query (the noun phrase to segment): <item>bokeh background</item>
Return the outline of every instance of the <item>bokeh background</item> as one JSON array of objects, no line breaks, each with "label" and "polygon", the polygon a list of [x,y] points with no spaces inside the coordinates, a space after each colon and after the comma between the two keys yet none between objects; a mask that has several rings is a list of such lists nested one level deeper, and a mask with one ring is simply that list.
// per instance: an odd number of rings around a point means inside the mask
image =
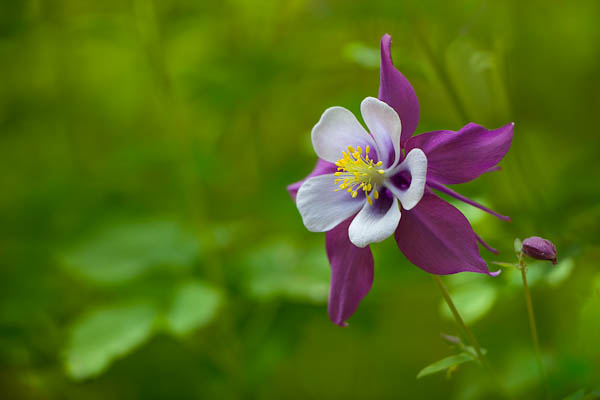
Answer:
[{"label": "bokeh background", "polygon": [[439,334],[458,334],[432,277],[407,262],[392,240],[373,246],[376,264],[374,286],[345,330],[330,323],[326,310],[329,275],[322,234],[307,233],[284,187],[308,174],[315,160],[308,134],[326,107],[339,104],[357,113],[362,98],[378,94],[379,37],[391,33],[395,63],[414,84],[423,113],[418,132],[459,128],[471,120],[492,128],[515,121],[514,144],[498,171],[455,189],[513,218],[510,224],[459,204],[479,234],[502,252],[497,256],[481,250],[486,260],[514,262],[513,238],[541,235],[557,244],[560,264],[530,263],[529,274],[547,374],[548,399],[580,398],[600,386],[600,202],[599,170],[600,82],[600,1],[445,1],[227,0],[223,1],[185,0],[7,0],[0,2],[0,397],[4,399],[316,399],[358,398],[447,399],[544,398],[531,344],[519,271],[505,270],[497,279],[468,273],[444,278],[461,312],[482,344],[501,379],[497,383],[476,363],[463,364],[448,378],[444,372],[416,380],[417,373],[428,364],[455,353]]}]

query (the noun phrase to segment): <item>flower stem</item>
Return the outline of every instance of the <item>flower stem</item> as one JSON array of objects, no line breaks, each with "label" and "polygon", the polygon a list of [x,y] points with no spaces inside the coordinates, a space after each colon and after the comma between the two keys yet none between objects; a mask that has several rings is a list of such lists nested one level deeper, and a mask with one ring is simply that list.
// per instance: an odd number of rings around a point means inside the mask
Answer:
[{"label": "flower stem", "polygon": [[545,376],[538,337],[532,302],[531,295],[527,281],[525,264],[522,252],[519,257],[519,262],[521,274],[523,282],[524,291],[528,315],[531,334],[539,370],[541,376],[543,381],[545,382]]},{"label": "flower stem", "polygon": [[433,279],[435,280],[441,291],[446,302],[459,326],[461,327],[466,338],[471,344],[475,351],[480,362],[489,372],[491,377],[497,386],[496,386],[507,399],[512,399],[512,396],[507,392],[498,376],[480,347],[479,343],[460,315],[446,287],[441,279],[438,275],[432,275]]},{"label": "flower stem", "polygon": [[493,373],[491,366],[483,353],[479,344],[475,337],[465,323],[458,311],[446,287],[439,276],[435,275],[432,275],[440,289],[446,302],[459,326],[462,328],[466,337],[469,341],[475,350],[478,357],[481,363]]}]

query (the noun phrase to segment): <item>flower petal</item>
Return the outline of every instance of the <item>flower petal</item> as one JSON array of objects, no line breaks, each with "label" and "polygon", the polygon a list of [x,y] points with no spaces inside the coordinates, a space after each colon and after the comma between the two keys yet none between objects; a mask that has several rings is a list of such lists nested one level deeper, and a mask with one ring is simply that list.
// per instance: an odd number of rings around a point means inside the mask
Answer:
[{"label": "flower petal", "polygon": [[311,136],[314,150],[320,159],[334,163],[338,160],[343,157],[342,152],[348,152],[348,145],[353,147],[360,146],[364,148],[368,145],[374,148],[374,143],[371,137],[351,112],[343,107],[331,107],[326,110],[321,117],[320,121],[315,125],[312,131]]},{"label": "flower petal", "polygon": [[337,171],[337,167],[335,164],[325,161],[319,158],[312,172],[306,177],[300,181],[294,183],[287,186],[288,192],[295,202],[298,190],[306,180],[312,177],[321,175],[326,174],[332,174]]},{"label": "flower petal", "polygon": [[334,183],[335,177],[332,173],[310,178],[299,188],[296,199],[296,204],[301,215],[305,226],[309,231],[316,232],[322,232],[330,230],[343,221],[353,215],[357,213],[366,201],[363,196],[354,198],[344,190],[334,191],[339,187]]},{"label": "flower petal", "polygon": [[[391,176],[385,180],[385,184],[389,189],[400,201],[404,209],[410,210],[418,204],[422,197],[425,189],[426,177],[428,165],[428,160],[424,153],[419,149],[412,149],[402,163],[385,175]],[[408,172],[408,177],[403,175]],[[403,186],[408,185],[408,187]]]},{"label": "flower petal", "polygon": [[396,112],[387,104],[373,97],[368,97],[361,102],[361,114],[367,126],[375,141],[379,161],[382,161],[384,168],[391,167],[397,163],[401,155],[400,150],[401,122]]},{"label": "flower petal", "polygon": [[432,274],[442,275],[468,271],[490,274],[486,264],[480,255],[476,236],[465,216],[457,209],[432,193],[427,191],[417,206],[412,210],[403,212],[402,219],[395,233],[395,238],[399,248],[411,263]]},{"label": "flower petal", "polygon": [[396,198],[386,191],[376,200],[374,200],[373,205],[365,204],[362,209],[356,216],[351,223],[348,231],[350,240],[357,247],[363,248],[372,243],[380,242],[391,236],[397,227],[401,217],[400,209]]},{"label": "flower petal", "polygon": [[405,142],[409,139],[416,129],[419,119],[419,103],[415,91],[407,79],[394,67],[391,55],[391,35],[385,34],[381,40],[381,50],[380,84],[378,97],[394,109],[398,115],[402,123],[401,143]]},{"label": "flower petal", "polygon": [[492,247],[483,240],[479,235],[475,234],[476,236],[477,241],[485,248],[489,251],[497,255],[499,252],[498,250]]},{"label": "flower petal", "polygon": [[488,130],[474,123],[470,123],[457,132],[451,131],[437,131],[425,133],[411,138],[406,144],[407,151],[414,148],[421,148],[427,156],[429,162],[428,171],[428,178],[443,184],[457,184],[471,181],[496,166],[508,151],[512,143],[514,122],[494,130]]},{"label": "flower petal", "polygon": [[359,248],[351,243],[348,236],[348,228],[350,224],[350,218],[326,233],[326,246],[327,254],[331,267],[331,284],[328,309],[330,319],[335,323],[341,326],[347,326],[345,321],[355,312],[362,298],[370,291],[373,280],[373,257],[369,247]]},{"label": "flower petal", "polygon": [[428,187],[437,190],[441,192],[464,202],[470,205],[480,209],[502,220],[507,221],[511,220],[509,216],[505,216],[498,213],[474,201],[439,183],[432,179],[429,179],[427,182]]}]

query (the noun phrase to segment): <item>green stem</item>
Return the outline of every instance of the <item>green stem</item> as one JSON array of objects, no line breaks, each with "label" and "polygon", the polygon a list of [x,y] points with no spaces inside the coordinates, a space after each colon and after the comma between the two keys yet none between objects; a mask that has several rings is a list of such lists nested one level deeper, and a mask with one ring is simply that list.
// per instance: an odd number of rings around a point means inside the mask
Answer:
[{"label": "green stem", "polygon": [[492,371],[491,366],[483,353],[479,344],[475,337],[470,330],[459,313],[446,287],[439,276],[435,275],[432,275],[439,287],[447,304],[449,307],[455,319],[458,324],[462,329],[466,337],[471,344],[475,350],[480,362]]},{"label": "green stem", "polygon": [[479,360],[489,372],[491,377],[494,381],[498,388],[507,399],[512,399],[512,397],[505,389],[501,381],[482,350],[478,342],[473,334],[464,321],[457,309],[446,287],[441,279],[438,275],[432,275],[433,279],[435,280],[441,291],[445,300],[453,315],[456,321],[463,331],[465,336],[475,350]]},{"label": "green stem", "polygon": [[531,334],[539,370],[541,376],[543,381],[545,382],[545,375],[537,331],[532,302],[530,290],[527,281],[525,264],[522,252],[519,257],[519,262],[520,268],[523,284],[526,303]]}]

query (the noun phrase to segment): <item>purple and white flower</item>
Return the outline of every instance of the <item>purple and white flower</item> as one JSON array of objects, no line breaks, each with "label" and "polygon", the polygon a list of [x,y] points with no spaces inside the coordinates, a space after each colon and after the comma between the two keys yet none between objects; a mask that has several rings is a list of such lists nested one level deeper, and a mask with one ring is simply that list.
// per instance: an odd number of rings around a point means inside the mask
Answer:
[{"label": "purple and white flower", "polygon": [[434,194],[436,190],[470,204],[505,220],[509,219],[457,193],[445,185],[469,182],[486,172],[497,170],[499,162],[510,148],[514,123],[495,130],[488,130],[471,122],[458,131],[434,131],[412,137],[419,121],[419,104],[414,90],[406,78],[393,66],[390,49],[391,37],[386,34],[381,41],[381,73],[378,99],[369,97],[361,102],[361,114],[368,131],[364,128],[351,112],[341,107],[328,108],[311,132],[313,147],[319,159],[313,171],[307,178],[287,187],[295,200],[305,225],[312,232],[326,232],[326,248],[332,271],[329,305],[329,316],[334,323],[344,326],[373,284],[373,259],[369,244],[382,241],[394,233],[399,248],[412,263],[430,273],[441,275],[469,271],[493,275],[479,254],[478,242],[491,251],[496,252],[476,235],[465,216],[457,209]]},{"label": "purple and white flower", "polygon": [[313,232],[328,232],[345,220],[355,215],[348,229],[349,240],[357,247],[363,248],[372,243],[382,241],[393,234],[401,218],[399,202],[406,211],[414,208],[423,197],[426,179],[427,159],[422,150],[414,149],[403,159],[400,149],[401,123],[397,113],[385,103],[369,96],[361,104],[362,115],[371,134],[366,131],[350,111],[341,107],[333,107],[326,110],[312,132],[313,147],[320,159],[336,164],[337,172],[312,177],[306,180],[299,189],[296,198],[296,203],[306,227]]}]

